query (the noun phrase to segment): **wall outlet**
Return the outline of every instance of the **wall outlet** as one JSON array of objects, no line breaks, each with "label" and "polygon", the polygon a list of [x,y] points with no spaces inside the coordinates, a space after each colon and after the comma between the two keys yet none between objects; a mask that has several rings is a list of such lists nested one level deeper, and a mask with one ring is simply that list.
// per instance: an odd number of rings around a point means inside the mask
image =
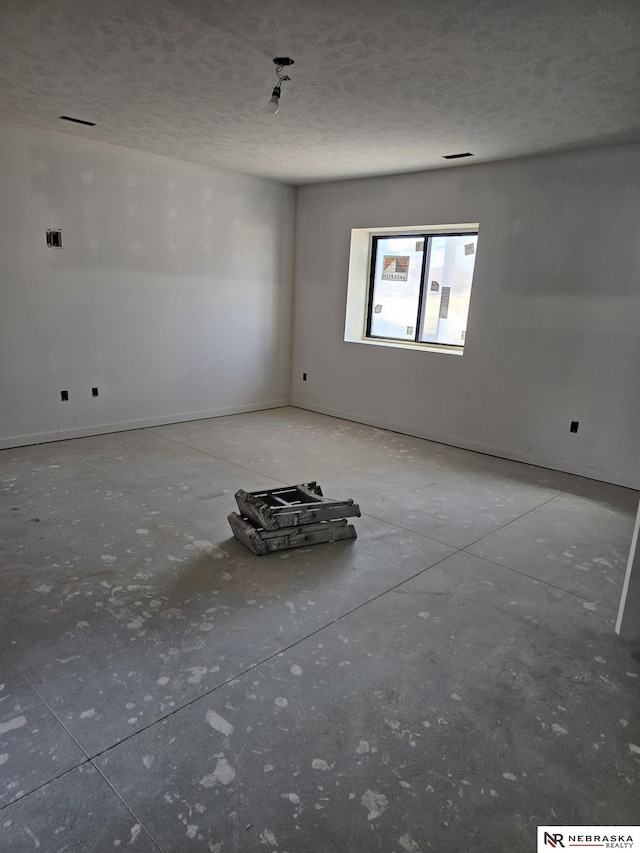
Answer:
[{"label": "wall outlet", "polygon": [[578,432],[579,422],[577,421],[572,421],[570,427],[570,432],[572,433],[576,433]]},{"label": "wall outlet", "polygon": [[62,249],[62,234],[61,229],[46,229],[46,240],[48,248]]},{"label": "wall outlet", "polygon": [[62,390],[60,393],[61,401],[65,402],[69,400],[69,397],[68,390]]},{"label": "wall outlet", "polygon": [[93,387],[92,390],[92,397],[98,397],[99,395],[98,387]]}]

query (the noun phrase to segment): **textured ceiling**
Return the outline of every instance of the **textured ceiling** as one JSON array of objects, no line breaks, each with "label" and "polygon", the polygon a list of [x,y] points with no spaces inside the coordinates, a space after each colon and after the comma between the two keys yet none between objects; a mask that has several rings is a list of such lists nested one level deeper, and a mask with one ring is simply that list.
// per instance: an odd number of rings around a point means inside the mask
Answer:
[{"label": "textured ceiling", "polygon": [[[640,0],[266,0],[0,0],[0,118],[135,148],[211,166],[265,176],[297,184],[310,181],[446,167],[442,154],[472,151],[476,162],[572,148],[640,141]],[[272,56],[292,55],[291,82],[284,84],[280,112],[273,117],[265,109],[276,79]],[[96,122],[95,128],[68,125],[57,118],[64,114]]]}]

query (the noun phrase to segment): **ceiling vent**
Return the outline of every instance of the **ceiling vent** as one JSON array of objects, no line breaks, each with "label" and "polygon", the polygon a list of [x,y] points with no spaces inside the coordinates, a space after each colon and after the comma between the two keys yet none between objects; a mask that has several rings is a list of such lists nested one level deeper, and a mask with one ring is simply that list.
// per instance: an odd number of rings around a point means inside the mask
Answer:
[{"label": "ceiling vent", "polygon": [[75,118],[64,115],[59,117],[61,121],[62,120],[83,125],[92,127],[97,125],[96,123]]},{"label": "ceiling vent", "polygon": [[462,153],[447,155],[443,155],[443,159],[451,160],[475,156],[472,153],[466,152]]}]

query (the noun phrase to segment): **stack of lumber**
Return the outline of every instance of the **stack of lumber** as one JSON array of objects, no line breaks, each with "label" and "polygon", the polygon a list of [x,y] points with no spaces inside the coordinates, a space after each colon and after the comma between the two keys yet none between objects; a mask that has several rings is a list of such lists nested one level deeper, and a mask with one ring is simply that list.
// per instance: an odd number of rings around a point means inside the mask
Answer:
[{"label": "stack of lumber", "polygon": [[355,529],[345,518],[361,515],[359,506],[351,499],[333,500],[324,497],[320,486],[315,482],[302,484],[257,492],[247,492],[241,489],[234,495],[239,511],[230,513],[228,520],[235,537],[258,556],[277,551],[309,545],[358,538]]}]

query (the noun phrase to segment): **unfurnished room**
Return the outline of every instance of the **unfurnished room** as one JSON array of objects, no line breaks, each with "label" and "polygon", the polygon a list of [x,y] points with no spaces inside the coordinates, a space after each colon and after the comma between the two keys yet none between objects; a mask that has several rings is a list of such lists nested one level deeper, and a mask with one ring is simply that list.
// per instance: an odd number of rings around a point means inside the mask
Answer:
[{"label": "unfurnished room", "polygon": [[10,853],[249,853],[524,853],[573,847],[640,850],[640,3],[635,0],[322,0],[103,0],[2,0],[0,22],[0,850]]}]

